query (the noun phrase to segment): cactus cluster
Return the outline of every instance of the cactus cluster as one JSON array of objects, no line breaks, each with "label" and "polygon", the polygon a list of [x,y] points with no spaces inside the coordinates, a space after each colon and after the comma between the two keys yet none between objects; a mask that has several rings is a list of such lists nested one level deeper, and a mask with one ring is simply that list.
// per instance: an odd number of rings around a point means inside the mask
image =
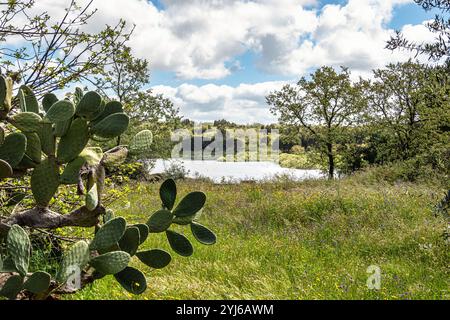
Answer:
[{"label": "cactus cluster", "polygon": [[[149,268],[160,269],[166,267],[172,260],[171,254],[161,249],[139,250],[150,235],[156,233],[165,233],[169,244],[175,253],[187,257],[193,254],[193,246],[187,237],[170,229],[174,225],[189,226],[194,238],[204,245],[213,245],[217,239],[212,231],[195,221],[207,201],[205,194],[198,192],[189,193],[176,206],[177,190],[174,180],[165,180],[160,189],[162,208],[150,216],[148,220],[138,224],[129,225],[124,218],[114,216],[113,211],[102,207],[101,200],[105,177],[105,167],[123,162],[129,154],[135,156],[147,152],[153,140],[152,132],[146,130],[138,133],[127,147],[119,147],[103,153],[102,148],[91,147],[90,141],[106,141],[122,135],[128,129],[129,119],[120,103],[115,101],[107,102],[96,92],[87,92],[77,89],[71,100],[60,100],[52,93],[44,95],[40,103],[30,88],[23,86],[19,89],[15,100],[13,97],[11,80],[0,77],[0,121],[7,126],[0,126],[0,180],[29,172],[31,176],[31,189],[38,211],[47,210],[60,185],[77,186],[78,192],[85,195],[85,204],[82,210],[103,214],[103,223],[98,223],[93,240],[79,241],[65,251],[60,262],[59,270],[53,275],[40,271],[32,274],[28,273],[31,248],[30,239],[26,230],[17,224],[9,225],[6,256],[0,258],[0,273],[12,273],[0,290],[0,295],[13,300],[22,291],[44,297],[57,288],[63,287],[76,270],[98,279],[112,275],[124,289],[133,294],[142,294],[147,288],[146,277],[141,271],[129,265],[134,256]],[[21,201],[19,197],[9,201]]]}]

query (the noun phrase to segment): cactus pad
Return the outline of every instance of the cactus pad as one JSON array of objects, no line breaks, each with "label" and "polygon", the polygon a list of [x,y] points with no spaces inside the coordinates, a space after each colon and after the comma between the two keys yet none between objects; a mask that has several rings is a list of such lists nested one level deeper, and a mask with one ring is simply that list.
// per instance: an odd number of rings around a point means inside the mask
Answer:
[{"label": "cactus pad", "polygon": [[3,179],[11,177],[13,175],[13,171],[10,165],[5,161],[0,159],[0,179]]},{"label": "cactus pad", "polygon": [[173,212],[175,216],[180,217],[186,217],[194,215],[202,209],[206,201],[206,195],[201,192],[194,192],[189,194],[181,201]]},{"label": "cactus pad", "polygon": [[90,245],[90,250],[96,250],[107,249],[111,247],[117,243],[121,239],[125,232],[126,226],[126,221],[121,217],[119,217],[109,221],[99,229]]},{"label": "cactus pad", "polygon": [[97,189],[97,185],[98,184],[94,183],[91,188],[86,195],[86,207],[89,211],[93,211],[97,208],[99,201],[99,197]]},{"label": "cactus pad", "polygon": [[46,155],[51,156],[55,155],[56,142],[56,138],[53,134],[53,128],[51,123],[47,123],[43,122],[40,130],[38,133],[41,142],[41,146],[42,150]]},{"label": "cactus pad", "polygon": [[139,295],[145,292],[147,288],[147,282],[145,277],[142,272],[134,268],[130,267],[126,267],[125,269],[118,273],[114,275],[115,278],[121,286],[131,294]]},{"label": "cactus pad", "polygon": [[78,183],[78,180],[81,168],[82,168],[86,161],[83,157],[80,156],[75,159],[67,164],[61,176],[60,180],[61,184],[70,185],[74,185]]},{"label": "cactus pad", "polygon": [[64,254],[57,277],[57,281],[61,283],[65,283],[72,274],[75,269],[77,269],[81,272],[82,269],[88,264],[89,260],[89,248],[88,244],[84,241],[80,241],[75,244],[67,251]]},{"label": "cactus pad", "polygon": [[141,262],[152,268],[156,269],[160,269],[164,268],[170,264],[171,260],[171,255],[167,252],[163,250],[155,249],[156,250],[152,250],[141,252],[139,252],[135,255],[138,257]]},{"label": "cactus pad", "polygon": [[23,157],[25,153],[26,149],[26,142],[27,140],[25,135],[21,133],[14,133],[7,136],[6,137],[3,144],[0,147],[0,159],[1,159],[9,163],[12,168],[14,168],[19,164]]},{"label": "cactus pad", "polygon": [[77,105],[76,110],[76,114],[79,116],[84,118],[88,120],[93,120],[98,113],[100,107],[102,103],[102,99],[100,95],[96,92],[90,91],[85,94],[82,98]]},{"label": "cactus pad", "polygon": [[45,94],[42,100],[42,105],[45,112],[48,112],[53,105],[57,102],[58,102],[58,99],[55,94],[51,93],[46,93],[48,94]]},{"label": "cactus pad", "polygon": [[34,163],[39,164],[41,161],[42,155],[41,146],[41,142],[39,137],[38,134],[34,133],[25,133],[27,140],[26,150],[26,154]]},{"label": "cactus pad", "polygon": [[123,113],[123,107],[121,103],[117,101],[111,101],[106,104],[103,111],[97,118],[93,120],[93,123],[96,124],[100,122],[107,117],[113,114],[119,113]]},{"label": "cactus pad", "polygon": [[49,274],[45,272],[37,272],[33,274],[25,281],[25,282],[23,286],[24,289],[30,291],[31,293],[38,294],[48,290],[49,286],[50,286],[51,278],[50,274]]},{"label": "cactus pad", "polygon": [[139,229],[140,241],[140,245],[144,243],[147,239],[149,234],[149,227],[145,224],[137,224],[133,226],[136,227]]},{"label": "cactus pad", "polygon": [[9,111],[11,107],[12,91],[12,83],[11,79],[0,76],[0,110]]},{"label": "cactus pad", "polygon": [[22,289],[23,279],[21,276],[15,275],[16,276],[11,276],[5,283],[3,287],[2,287],[0,291],[0,295],[9,299],[12,300],[16,299],[17,295],[19,294]]},{"label": "cactus pad", "polygon": [[73,160],[83,151],[87,144],[89,139],[89,135],[87,123],[86,121],[80,118],[73,121],[66,135],[61,138],[59,144],[57,154],[58,161],[61,163],[67,163]]},{"label": "cactus pad", "polygon": [[53,104],[50,109],[46,112],[45,118],[49,120],[50,122],[55,123],[67,121],[72,118],[72,117],[75,113],[75,107],[72,102],[71,102],[67,100],[62,100]]},{"label": "cactus pad", "polygon": [[59,172],[59,168],[54,158],[48,158],[35,168],[31,177],[31,186],[32,192],[37,204],[41,206],[47,206],[55,194],[59,186],[60,182]]},{"label": "cactus pad", "polygon": [[151,150],[151,146],[153,142],[153,136],[152,132],[148,130],[145,130],[140,132],[134,136],[131,143],[129,147],[130,153],[133,155],[139,155],[144,154],[149,151]]},{"label": "cactus pad", "polygon": [[172,210],[176,199],[177,191],[176,185],[174,180],[172,179],[167,179],[161,186],[159,191],[161,200],[162,200],[163,206],[168,210]]},{"label": "cactus pad", "polygon": [[173,250],[178,254],[182,256],[187,257],[191,256],[193,253],[193,249],[192,245],[188,239],[184,236],[170,230],[167,230],[166,233],[167,238],[170,245]]},{"label": "cactus pad", "polygon": [[28,269],[30,256],[31,244],[27,233],[21,227],[17,225],[13,225],[9,231],[7,237],[7,247],[8,253],[12,260],[16,269],[21,276],[26,276]]},{"label": "cactus pad", "polygon": [[213,245],[216,243],[217,239],[215,234],[210,230],[204,226],[195,222],[194,221],[191,225],[191,230],[196,240],[205,245]]},{"label": "cactus pad", "polygon": [[39,105],[35,95],[31,89],[27,85],[26,87],[25,85],[20,87],[19,92],[19,100],[21,108],[23,112],[32,112],[38,114],[39,112]]},{"label": "cactus pad", "polygon": [[112,275],[120,272],[127,267],[131,257],[128,253],[121,251],[114,251],[98,256],[94,258],[89,261],[89,265],[95,269],[102,274],[107,275]]},{"label": "cactus pad", "polygon": [[104,119],[95,125],[92,129],[91,133],[102,138],[106,138],[109,139],[117,137],[123,134],[127,130],[129,123],[129,117],[123,113],[117,113],[109,116]]},{"label": "cactus pad", "polygon": [[140,244],[140,232],[138,228],[136,227],[128,227],[125,232],[123,236],[119,241],[119,246],[122,251],[126,252],[131,255],[129,256],[134,256],[136,253]]},{"label": "cactus pad", "polygon": [[170,211],[166,210],[161,210],[156,212],[150,217],[150,218],[147,223],[149,230],[150,233],[160,233],[165,231],[169,228],[172,223],[174,215]]},{"label": "cactus pad", "polygon": [[15,126],[15,127],[23,132],[39,132],[41,125],[42,118],[37,114],[32,112],[23,112],[15,115],[10,118],[10,120],[11,124]]}]

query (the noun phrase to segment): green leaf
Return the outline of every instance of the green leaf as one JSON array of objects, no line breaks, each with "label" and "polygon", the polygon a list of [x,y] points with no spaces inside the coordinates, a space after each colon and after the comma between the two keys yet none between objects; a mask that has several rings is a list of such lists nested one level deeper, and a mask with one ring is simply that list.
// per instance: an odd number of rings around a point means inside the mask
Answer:
[{"label": "green leaf", "polygon": [[22,289],[23,279],[21,276],[15,275],[16,276],[11,276],[5,283],[1,290],[0,291],[0,295],[9,299],[12,300],[16,299],[18,294],[19,294]]},{"label": "green leaf", "polygon": [[51,275],[45,272],[36,272],[30,276],[26,281],[24,284],[23,288],[35,294],[37,294],[41,293],[45,291],[49,288],[51,280]]},{"label": "green leaf", "polygon": [[10,229],[7,236],[7,247],[8,253],[11,258],[14,265],[19,274],[23,277],[27,275],[29,264],[30,257],[31,245],[28,235],[19,225],[13,225]]},{"label": "green leaf", "polygon": [[50,122],[55,123],[67,121],[72,118],[75,113],[75,107],[72,102],[71,102],[67,100],[61,100],[52,105],[52,106],[48,111],[45,116],[45,118],[49,120]]}]

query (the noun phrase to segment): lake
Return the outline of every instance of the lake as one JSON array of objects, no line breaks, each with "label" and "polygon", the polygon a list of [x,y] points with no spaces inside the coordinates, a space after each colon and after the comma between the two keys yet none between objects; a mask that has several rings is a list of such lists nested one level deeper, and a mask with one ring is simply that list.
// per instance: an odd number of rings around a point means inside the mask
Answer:
[{"label": "lake", "polygon": [[163,173],[175,163],[182,164],[185,169],[189,171],[188,177],[193,178],[200,177],[206,177],[217,183],[237,183],[248,180],[259,181],[267,180],[281,175],[288,176],[294,180],[301,181],[311,179],[322,179],[326,177],[320,170],[306,170],[282,168],[279,164],[272,162],[229,162],[207,161],[181,160],[162,160],[156,160],[155,167],[151,170],[151,174]]}]

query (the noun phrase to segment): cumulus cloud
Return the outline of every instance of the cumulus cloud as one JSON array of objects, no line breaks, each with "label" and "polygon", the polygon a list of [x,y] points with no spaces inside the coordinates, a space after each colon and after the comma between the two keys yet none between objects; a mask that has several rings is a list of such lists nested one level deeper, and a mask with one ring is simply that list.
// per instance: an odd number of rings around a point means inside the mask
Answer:
[{"label": "cumulus cloud", "polygon": [[[209,85],[199,87],[188,84],[191,79],[223,79],[232,73],[246,68],[239,60],[239,56],[251,52],[255,58],[254,64],[261,72],[296,79],[323,65],[351,67],[354,77],[362,76],[369,77],[373,68],[380,68],[391,62],[403,61],[411,57],[408,53],[399,51],[393,52],[384,49],[386,42],[394,32],[388,26],[396,6],[412,2],[412,0],[349,0],[343,4],[330,4],[320,7],[320,2],[315,0],[162,0],[163,9],[156,7],[151,1],[139,0],[94,0],[93,6],[100,10],[94,17],[94,22],[86,27],[93,31],[100,30],[106,24],[112,25],[122,18],[137,26],[129,44],[136,55],[150,61],[153,72],[164,71],[170,72],[188,83],[175,88],[158,86],[154,90],[164,92],[193,119],[206,120],[223,117],[244,122],[274,120],[267,111],[264,99],[268,86],[275,83],[265,83],[253,85],[241,85],[237,87]],[[408,38],[421,42],[426,42],[433,38],[425,25],[404,25],[403,31]],[[37,2],[38,10],[46,10],[53,16],[60,17],[68,1],[41,0]],[[89,0],[79,0],[81,4]]]},{"label": "cumulus cloud", "polygon": [[163,94],[170,99],[181,108],[181,113],[187,116],[189,119],[199,121],[211,121],[221,119],[225,119],[239,123],[271,123],[276,122],[276,118],[270,113],[265,102],[265,97],[272,91],[281,89],[286,82],[266,82],[254,84],[242,84],[236,87],[209,84],[202,86],[197,86],[189,84],[184,84],[176,88],[168,86],[157,86],[153,87],[153,92]]}]

